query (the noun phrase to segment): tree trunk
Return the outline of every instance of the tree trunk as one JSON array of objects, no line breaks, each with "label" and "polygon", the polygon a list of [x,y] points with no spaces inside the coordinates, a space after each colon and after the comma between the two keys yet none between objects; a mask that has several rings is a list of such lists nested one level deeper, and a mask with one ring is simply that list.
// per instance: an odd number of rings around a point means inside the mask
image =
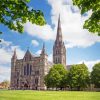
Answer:
[{"label": "tree trunk", "polygon": [[80,86],[79,87],[78,85],[77,90],[80,91]]},{"label": "tree trunk", "polygon": [[72,91],[72,87],[70,86],[71,91]]}]

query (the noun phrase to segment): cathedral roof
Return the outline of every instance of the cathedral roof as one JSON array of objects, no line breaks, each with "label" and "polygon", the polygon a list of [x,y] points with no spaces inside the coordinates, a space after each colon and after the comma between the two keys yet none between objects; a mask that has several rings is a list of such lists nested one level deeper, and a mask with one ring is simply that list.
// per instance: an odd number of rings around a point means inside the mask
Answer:
[{"label": "cathedral roof", "polygon": [[29,50],[27,50],[24,57],[26,59],[32,59],[34,57]]}]

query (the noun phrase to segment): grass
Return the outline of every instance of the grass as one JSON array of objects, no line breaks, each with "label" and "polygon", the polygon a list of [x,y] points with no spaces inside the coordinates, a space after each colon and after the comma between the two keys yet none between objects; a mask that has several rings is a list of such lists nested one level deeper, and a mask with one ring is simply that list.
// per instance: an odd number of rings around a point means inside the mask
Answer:
[{"label": "grass", "polygon": [[19,91],[12,90],[14,91],[10,90],[0,90],[0,100],[100,100],[100,92],[84,92],[70,91],[28,91],[30,90],[25,91],[17,90]]}]

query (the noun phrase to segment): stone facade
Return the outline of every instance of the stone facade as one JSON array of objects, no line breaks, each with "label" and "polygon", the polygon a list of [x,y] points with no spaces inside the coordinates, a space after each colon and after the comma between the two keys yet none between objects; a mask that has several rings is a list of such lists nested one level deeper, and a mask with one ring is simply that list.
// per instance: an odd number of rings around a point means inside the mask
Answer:
[{"label": "stone facade", "polygon": [[56,64],[63,64],[65,67],[66,69],[66,49],[63,41],[61,28],[60,15],[59,16],[58,23],[57,34],[55,42],[53,48],[53,63]]},{"label": "stone facade", "polygon": [[51,65],[49,63],[47,59],[48,56],[47,55],[45,51],[45,49],[44,45],[41,53],[40,56],[37,57],[31,54],[29,50],[28,49],[23,59],[17,59],[16,51],[15,49],[14,54],[11,60],[11,87],[10,85],[11,89],[26,89],[41,90],[45,90],[46,88],[46,86],[44,84],[44,77],[48,72],[50,68]]}]

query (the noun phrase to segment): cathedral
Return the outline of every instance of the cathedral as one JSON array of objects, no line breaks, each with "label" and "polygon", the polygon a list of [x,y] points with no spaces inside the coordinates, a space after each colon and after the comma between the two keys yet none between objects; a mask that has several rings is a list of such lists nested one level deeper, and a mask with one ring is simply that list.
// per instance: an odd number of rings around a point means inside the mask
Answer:
[{"label": "cathedral", "polygon": [[57,34],[56,39],[54,43],[53,50],[53,63],[48,61],[48,56],[45,49],[45,45],[43,44],[42,50],[40,55],[38,56],[33,55],[29,50],[27,50],[23,58],[24,59],[17,59],[16,50],[15,50],[13,55],[11,59],[11,81],[10,88],[12,89],[16,89],[17,91],[17,89],[21,90],[25,89],[32,90],[46,90],[46,87],[44,83],[44,77],[48,72],[54,63],[55,64],[63,64],[65,67],[66,69],[66,49],[63,41],[62,34],[60,18],[60,15],[58,21]]}]

